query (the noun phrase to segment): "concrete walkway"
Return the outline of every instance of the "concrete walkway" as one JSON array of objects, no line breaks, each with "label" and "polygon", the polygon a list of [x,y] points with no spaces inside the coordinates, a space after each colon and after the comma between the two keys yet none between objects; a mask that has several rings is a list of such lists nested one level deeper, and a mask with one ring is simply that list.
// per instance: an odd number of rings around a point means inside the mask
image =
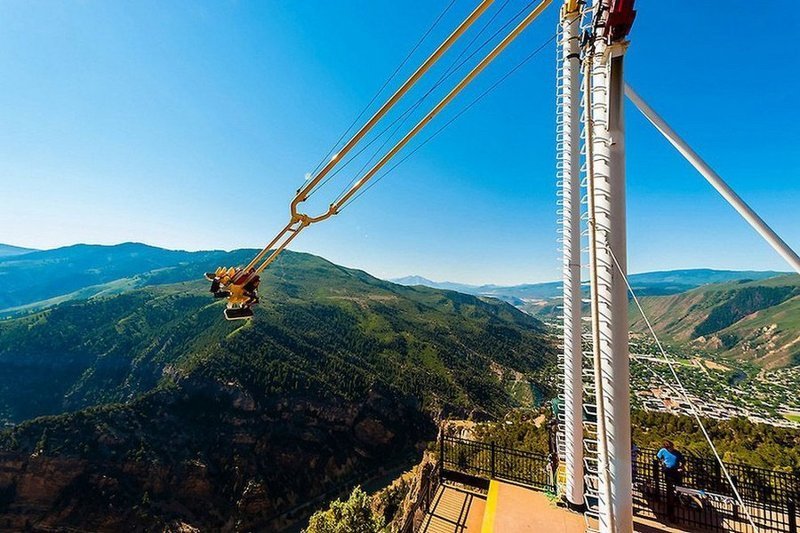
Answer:
[{"label": "concrete walkway", "polygon": [[[532,533],[536,532],[557,533],[583,533],[586,529],[585,517],[581,514],[572,512],[558,506],[543,493],[525,487],[493,480],[490,485],[482,527],[482,533]],[[634,531],[638,533],[683,532],[692,530],[680,529],[637,517],[634,520]]]},{"label": "concrete walkway", "polygon": [[544,493],[508,483],[499,482],[492,480],[490,487],[482,527],[482,533],[507,532],[532,533],[536,532],[559,533],[582,533],[586,530],[583,515],[566,511],[552,503]]},{"label": "concrete walkway", "polygon": [[[443,484],[439,489],[419,530],[424,533],[542,533],[584,533],[586,529],[583,515],[569,511],[551,501],[544,493],[514,484],[491,481],[488,497],[450,484]],[[635,517],[634,532],[641,533],[682,532],[699,531],[692,529],[680,529],[640,517]]]}]

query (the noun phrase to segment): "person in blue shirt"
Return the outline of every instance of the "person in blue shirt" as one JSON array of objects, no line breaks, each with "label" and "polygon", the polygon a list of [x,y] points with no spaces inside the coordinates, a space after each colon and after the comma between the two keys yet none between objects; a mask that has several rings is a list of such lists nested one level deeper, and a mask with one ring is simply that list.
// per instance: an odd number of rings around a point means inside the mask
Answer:
[{"label": "person in blue shirt", "polygon": [[676,449],[673,442],[669,440],[665,440],[662,447],[657,453],[657,457],[660,461],[667,480],[679,483],[682,476],[685,463],[685,459],[682,453]]},{"label": "person in blue shirt", "polygon": [[675,495],[675,487],[682,482],[682,476],[686,461],[682,453],[676,449],[673,442],[669,440],[665,440],[662,447],[657,453],[657,457],[661,464],[666,484],[667,508],[667,513],[670,520],[674,521]]}]

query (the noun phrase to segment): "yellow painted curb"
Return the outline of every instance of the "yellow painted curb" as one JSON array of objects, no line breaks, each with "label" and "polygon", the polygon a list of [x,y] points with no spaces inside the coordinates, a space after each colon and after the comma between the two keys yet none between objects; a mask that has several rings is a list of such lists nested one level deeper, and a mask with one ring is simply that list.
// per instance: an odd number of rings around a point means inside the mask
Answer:
[{"label": "yellow painted curb", "polygon": [[493,533],[499,488],[499,484],[493,480],[490,483],[481,529],[481,533]]}]

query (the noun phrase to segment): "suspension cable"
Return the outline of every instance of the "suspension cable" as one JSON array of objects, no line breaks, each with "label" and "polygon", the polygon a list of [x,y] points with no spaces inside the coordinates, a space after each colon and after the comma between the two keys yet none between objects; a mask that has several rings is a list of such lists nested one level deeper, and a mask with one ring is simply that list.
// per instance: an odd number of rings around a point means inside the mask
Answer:
[{"label": "suspension cable", "polygon": [[291,203],[291,218],[284,228],[244,269],[248,276],[257,276],[268,267],[302,230],[314,223],[330,218],[390,160],[499,55],[549,6],[552,0],[543,0],[510,32],[430,111],[398,142],[339,200],[329,206],[328,210],[314,217],[298,212],[298,206],[306,200],[308,193],[337,162],[339,156],[343,155],[357,143],[374,125],[443,53],[445,48],[461,35],[468,25],[476,19],[492,0],[484,0],[479,6],[423,64],[360,130],[306,186],[299,191]]},{"label": "suspension cable", "polygon": [[659,350],[664,361],[668,367],[677,385],[683,400],[690,406],[690,410],[713,453],[713,454],[734,494],[738,504],[744,511],[750,524],[756,533],[760,531],[755,523],[718,451],[700,417],[699,412],[689,396],[675,368],[674,363],[668,355],[655,331],[627,277],[620,265],[610,245],[606,242],[606,247],[613,260],[618,272],[622,277],[632,298]]},{"label": "suspension cable", "polygon": [[422,142],[402,158],[395,163],[365,188],[347,202],[339,211],[339,213],[368,191],[387,175],[388,175],[441,133],[459,118],[477,104],[485,97],[500,85],[508,78],[529,62],[549,44],[555,40],[556,35],[553,35],[512,68],[452,117],[438,129],[430,135]]},{"label": "suspension cable", "polygon": [[338,164],[339,160],[351,150],[394,106],[472,25],[490,6],[495,0],[483,0],[473,11],[437,48],[372,116],[319,171],[311,180],[300,189],[290,205],[292,217],[298,216],[297,206],[306,200],[309,194],[325,176]]},{"label": "suspension cable", "polygon": [[[306,200],[309,194],[317,185],[339,162],[391,109],[447,51],[491,5],[494,0],[483,0],[414,72],[373,115],[322,168],[310,181],[302,186],[290,204],[290,220],[281,232],[248,263],[244,270],[249,272],[252,268],[258,273],[268,266],[287,245],[293,239],[306,227],[313,221],[306,215],[298,212],[298,206]],[[270,254],[270,248],[283,240],[283,244]]]},{"label": "suspension cable", "polygon": [[[357,179],[375,159],[397,133],[402,126],[428,97],[452,74],[496,36],[498,31],[485,41],[466,59],[459,63],[463,56],[509,4],[510,0],[505,0],[501,5],[480,29],[440,76],[430,89],[426,92],[400,116],[395,119],[391,124],[377,136],[380,137],[397,122],[398,124],[393,131],[375,151],[348,183],[337,197],[337,201],[345,194]],[[506,27],[519,16],[519,12],[503,25],[499,31]],[[377,138],[369,142],[356,156],[374,142]],[[352,158],[339,168],[334,174],[352,160]]]},{"label": "suspension cable", "polygon": [[[339,137],[326,154],[317,165],[311,174],[316,174],[325,162],[330,159],[331,155],[345,137],[373,104],[408,61],[436,27],[442,19],[455,3],[455,0],[451,0],[444,9],[421,36],[413,47],[385,81],[378,90]],[[317,190],[310,191],[309,196]]]},{"label": "suspension cable", "polygon": [[518,11],[510,18],[490,36],[482,42],[480,46],[474,50],[465,58],[451,71],[445,75],[444,79],[446,79],[456,71],[460,69],[463,65],[471,59],[481,50],[503,31],[509,27],[512,24],[530,8],[535,4],[537,0],[530,0],[527,4]]},{"label": "suspension cable", "polygon": [[309,224],[324,220],[336,214],[341,207],[362,187],[415,136],[468,85],[534,21],[550,4],[553,0],[543,0],[505,37],[432,109],[366,173],[353,186],[340,200],[330,205],[329,209],[318,216],[305,218]]},{"label": "suspension cable", "polygon": [[[486,96],[522,67],[530,61],[548,45],[556,39],[557,35],[555,33],[551,38],[546,41],[527,56],[466,106],[411,151],[398,161],[362,190],[342,207],[339,212],[348,206],[374,186],[378,182],[402,164],[441,133],[449,126],[478,103]],[[519,16],[519,12],[511,18],[514,20]],[[511,22],[509,21],[502,27],[506,27]],[[483,47],[487,42],[484,42],[479,49]],[[577,18],[572,24],[578,23]],[[528,4],[529,7],[533,2]]]},{"label": "suspension cable", "polygon": [[[435,83],[414,103],[362,147],[353,155],[331,173],[315,188],[314,192],[323,186],[342,171],[388,131],[399,123],[403,124],[410,116],[429,96],[451,76],[455,73],[498,35],[512,24],[534,4],[537,0],[531,0],[511,17],[499,28],[465,58],[459,61],[481,34],[487,29],[490,24],[503,10],[508,4],[509,0],[506,0],[461,52]],[[362,168],[343,189],[337,197],[337,201],[343,196],[356,180],[358,176],[366,168]],[[386,140],[376,152],[380,152],[388,143]],[[398,127],[390,136],[390,138],[396,134]],[[370,161],[374,159],[374,154]]]},{"label": "suspension cable", "polygon": [[[510,0],[504,0],[503,4],[500,7],[487,21],[481,28],[479,31],[460,52],[451,65],[445,72],[442,77],[446,78],[450,73],[454,66],[472,46],[476,41],[500,14],[506,7],[509,4]],[[479,48],[480,49],[485,45],[485,41]],[[454,69],[457,70],[463,63]],[[512,18],[519,16],[519,13]]]}]

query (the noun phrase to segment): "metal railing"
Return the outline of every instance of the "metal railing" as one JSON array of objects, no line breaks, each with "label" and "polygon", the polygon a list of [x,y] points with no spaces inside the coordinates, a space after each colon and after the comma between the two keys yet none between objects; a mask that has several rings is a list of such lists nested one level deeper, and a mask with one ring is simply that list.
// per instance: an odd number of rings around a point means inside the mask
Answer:
[{"label": "metal railing", "polygon": [[508,481],[541,490],[555,492],[555,480],[551,461],[546,455],[503,447],[495,444],[452,437],[442,436],[439,442],[440,461],[444,477],[472,478],[487,481],[493,479]]},{"label": "metal railing", "polygon": [[[732,490],[714,459],[688,456],[682,478],[676,483],[668,482],[653,449],[641,449],[634,460],[633,471],[634,511],[636,515],[712,531],[753,532],[746,518],[748,512],[761,532],[798,533],[800,493],[800,474],[776,471],[735,463],[724,463],[743,499],[747,514],[738,503]],[[485,487],[491,479],[508,481],[543,491],[555,491],[555,477],[552,463],[547,455],[499,446],[494,443],[444,436],[439,439],[439,462],[441,477]]]},{"label": "metal railing", "polygon": [[800,500],[800,474],[776,471],[735,463],[724,463],[738,489],[747,512],[739,505],[731,488],[722,474],[720,466],[714,459],[699,457],[687,457],[684,471],[678,481],[667,480],[659,462],[655,457],[657,451],[648,449],[640,451],[634,463],[634,506],[637,514],[716,531],[753,531],[746,518],[748,512],[760,531],[769,531],[797,533],[797,525],[800,520],[797,504]]}]

